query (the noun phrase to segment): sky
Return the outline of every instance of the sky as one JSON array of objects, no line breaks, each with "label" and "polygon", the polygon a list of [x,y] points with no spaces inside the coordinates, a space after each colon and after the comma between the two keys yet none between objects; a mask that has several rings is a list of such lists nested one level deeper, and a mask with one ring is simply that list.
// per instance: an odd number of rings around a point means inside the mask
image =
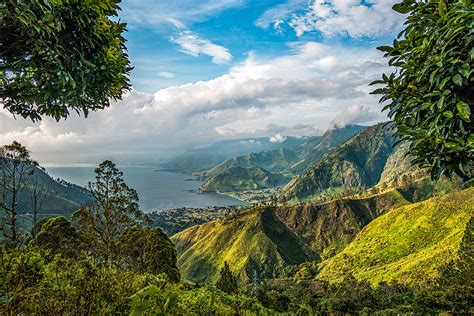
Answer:
[{"label": "sky", "polygon": [[74,114],[66,120],[59,122],[46,118],[37,123],[14,117],[0,108],[0,144],[7,144],[14,140],[20,141],[32,151],[34,157],[44,165],[96,164],[106,158],[124,164],[159,163],[189,149],[203,146],[222,139],[235,138],[298,136],[318,135],[330,128],[352,124],[370,125],[386,119],[376,96],[369,95],[371,88],[367,84],[390,71],[381,53],[376,50],[377,46],[390,44],[402,28],[404,17],[391,9],[396,0],[178,0],[171,1],[141,0],[122,0],[119,19],[127,24],[127,47],[133,69],[130,78],[133,88],[107,109],[90,114],[87,119]]}]

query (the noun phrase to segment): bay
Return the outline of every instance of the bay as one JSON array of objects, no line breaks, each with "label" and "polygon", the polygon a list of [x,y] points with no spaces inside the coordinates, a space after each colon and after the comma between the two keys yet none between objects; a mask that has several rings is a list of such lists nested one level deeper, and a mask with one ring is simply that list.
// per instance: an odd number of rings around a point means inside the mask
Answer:
[{"label": "bay", "polygon": [[[184,207],[193,207],[198,208],[210,206],[226,206],[243,205],[246,203],[230,197],[214,193],[200,193],[194,192],[200,187],[203,182],[193,179],[188,175],[157,170],[155,168],[147,166],[118,166],[123,173],[124,179],[129,186],[137,190],[140,200],[140,206],[143,211],[149,212]],[[54,178],[59,178],[78,185],[85,186],[90,181],[94,180],[94,167],[48,167],[47,172]]]}]

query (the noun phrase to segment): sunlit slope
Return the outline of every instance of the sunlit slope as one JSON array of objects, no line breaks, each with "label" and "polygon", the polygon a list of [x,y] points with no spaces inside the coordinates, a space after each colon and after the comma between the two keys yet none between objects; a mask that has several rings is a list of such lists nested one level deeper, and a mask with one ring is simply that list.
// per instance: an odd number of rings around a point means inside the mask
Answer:
[{"label": "sunlit slope", "polygon": [[418,284],[434,282],[446,275],[455,276],[461,274],[469,281],[466,275],[474,276],[473,245],[472,239],[473,229],[474,199],[474,188],[466,190],[395,209],[376,219],[366,226],[358,235],[341,253],[322,263],[322,270],[317,278],[334,282],[340,281],[342,276],[351,273],[358,279],[367,280],[373,284],[395,281],[405,283]]},{"label": "sunlit slope", "polygon": [[279,221],[275,218],[271,208],[258,208],[236,215],[229,216],[222,220],[214,221],[198,226],[192,227],[173,236],[171,240],[175,243],[178,254],[178,265],[184,278],[194,282],[215,281],[218,276],[220,268],[224,265],[224,261],[228,262],[232,269],[244,280],[252,276],[255,270],[260,276],[271,276],[276,269],[287,264],[296,264],[308,260],[308,255],[296,237]]},{"label": "sunlit slope", "polygon": [[363,198],[356,198],[340,199],[321,204],[309,204],[287,207],[278,207],[275,212],[277,217],[294,233],[295,233],[314,254],[316,259],[332,256],[340,251],[351,242],[358,232],[359,232],[370,222],[382,214],[394,208],[411,203],[397,190],[393,189],[382,193]]}]

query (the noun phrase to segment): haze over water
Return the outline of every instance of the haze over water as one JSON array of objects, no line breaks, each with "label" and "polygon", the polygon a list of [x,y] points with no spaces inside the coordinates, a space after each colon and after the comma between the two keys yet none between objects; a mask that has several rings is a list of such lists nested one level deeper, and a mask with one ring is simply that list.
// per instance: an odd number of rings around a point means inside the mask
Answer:
[{"label": "haze over water", "polygon": [[[126,183],[138,192],[140,200],[140,206],[143,211],[149,212],[157,210],[163,210],[182,207],[228,206],[233,205],[241,205],[245,203],[224,195],[215,194],[211,193],[201,194],[195,192],[203,182],[195,180],[190,181],[190,176],[181,174],[157,170],[151,166],[119,166],[119,169],[123,172]],[[90,181],[95,180],[94,167],[48,167],[47,172],[54,178],[60,178],[72,183],[84,186]]]}]

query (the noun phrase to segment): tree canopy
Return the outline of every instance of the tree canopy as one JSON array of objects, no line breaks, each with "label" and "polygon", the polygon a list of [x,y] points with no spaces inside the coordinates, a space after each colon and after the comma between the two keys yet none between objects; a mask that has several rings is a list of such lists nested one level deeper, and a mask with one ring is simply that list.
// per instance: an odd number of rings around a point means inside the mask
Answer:
[{"label": "tree canopy", "polygon": [[113,257],[117,252],[117,243],[121,235],[129,228],[137,225],[148,219],[147,216],[139,210],[138,195],[136,191],[128,186],[123,179],[123,175],[112,161],[106,160],[99,165],[95,170],[96,176],[96,181],[88,183],[88,188],[94,200],[92,204],[81,208],[73,214],[73,220],[79,225],[84,236],[89,239],[95,242],[95,248],[100,249],[98,254],[107,266],[113,262]]},{"label": "tree canopy", "polygon": [[474,59],[474,8],[471,0],[440,0],[428,1],[404,0],[393,7],[396,11],[408,15],[405,24],[405,28],[391,46],[378,47],[389,60],[389,65],[395,68],[396,72],[385,76],[371,84],[383,84],[382,88],[375,90],[373,94],[382,94],[381,102],[389,101],[384,109],[389,111],[388,115],[393,121],[398,135],[411,143],[410,151],[416,165],[429,168],[433,179],[437,179],[443,174],[450,176],[456,173],[466,181],[473,181],[474,159],[474,142],[472,113],[474,105],[473,65]]},{"label": "tree canopy", "polygon": [[124,91],[129,89],[128,75],[131,69],[126,50],[125,39],[122,35],[127,26],[114,18],[120,8],[118,4],[121,0],[104,0],[100,1],[80,0],[5,0],[0,3],[0,39],[2,44],[0,48],[0,74],[2,85],[0,95],[4,108],[14,114],[37,121],[44,116],[49,116],[59,120],[68,116],[71,110],[87,116],[89,112],[108,107],[111,99],[119,99]]}]

